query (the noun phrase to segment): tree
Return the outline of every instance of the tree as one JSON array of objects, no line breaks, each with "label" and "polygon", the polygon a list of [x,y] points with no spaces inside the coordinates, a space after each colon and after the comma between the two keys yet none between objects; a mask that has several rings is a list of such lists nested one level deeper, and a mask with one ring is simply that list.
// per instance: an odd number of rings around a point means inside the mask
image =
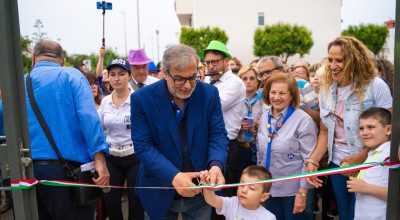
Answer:
[{"label": "tree", "polygon": [[41,40],[45,40],[47,39],[46,35],[47,35],[46,33],[41,31],[41,30],[44,26],[42,21],[40,19],[36,19],[35,24],[34,22],[34,27],[37,28],[37,32],[33,33],[33,38],[32,36],[33,42],[37,43],[41,41]]},{"label": "tree", "polygon": [[30,54],[31,56],[31,40],[26,35],[25,37],[21,36],[21,45],[22,55],[23,67],[24,73],[28,73],[29,72],[32,70],[31,63],[32,62],[31,59]]},{"label": "tree", "polygon": [[[78,65],[82,64],[84,59],[85,60],[87,59],[91,60],[91,72],[95,72],[96,71],[97,63],[99,59],[99,55],[94,53],[89,54],[91,55],[81,54],[76,54],[68,55],[66,51],[64,51],[64,56],[66,59],[66,66],[71,66],[76,68],[79,66]],[[120,56],[114,51],[110,48],[107,48],[106,54],[104,58],[104,66],[107,66],[110,61],[117,58],[123,58],[125,59],[127,57]]]},{"label": "tree", "polygon": [[303,26],[279,23],[274,25],[266,25],[264,29],[256,29],[254,36],[254,55],[261,57],[267,55],[283,56],[285,63],[289,57],[299,53],[301,58],[304,54],[308,54],[310,50],[313,45],[313,41],[311,32]]},{"label": "tree", "polygon": [[380,25],[369,24],[367,25],[363,24],[356,26],[355,24],[354,26],[350,25],[347,29],[342,31],[342,36],[352,36],[356,38],[366,45],[367,48],[372,51],[375,55],[379,54],[382,50],[387,38],[389,34],[389,32],[388,28],[384,25],[380,26]]},{"label": "tree", "polygon": [[190,28],[183,27],[181,28],[180,43],[185,44],[191,46],[196,49],[198,53],[202,50],[205,49],[212,40],[216,40],[220,41],[225,44],[228,40],[228,38],[224,31],[217,27],[211,28],[209,26],[205,27],[202,27],[198,29]]}]

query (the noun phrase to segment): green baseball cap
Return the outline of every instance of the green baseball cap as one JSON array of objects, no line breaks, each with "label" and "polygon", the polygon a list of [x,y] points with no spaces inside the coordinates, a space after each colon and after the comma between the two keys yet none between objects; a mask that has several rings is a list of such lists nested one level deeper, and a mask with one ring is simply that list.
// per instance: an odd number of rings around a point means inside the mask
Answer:
[{"label": "green baseball cap", "polygon": [[211,41],[206,49],[201,50],[199,54],[202,59],[204,60],[205,58],[205,52],[211,50],[213,50],[221,52],[228,57],[229,61],[231,59],[231,55],[228,52],[226,45],[219,41],[215,40]]}]

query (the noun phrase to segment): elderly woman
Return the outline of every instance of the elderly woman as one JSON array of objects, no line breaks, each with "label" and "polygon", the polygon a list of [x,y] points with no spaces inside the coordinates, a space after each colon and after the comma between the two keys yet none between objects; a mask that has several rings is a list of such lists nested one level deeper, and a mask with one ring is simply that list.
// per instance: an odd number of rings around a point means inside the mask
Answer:
[{"label": "elderly woman", "polygon": [[[128,82],[131,78],[131,69],[128,61],[124,59],[114,59],[109,64],[107,68],[111,85],[114,89],[112,93],[103,99],[100,106],[99,113],[102,125],[107,129],[106,141],[110,144],[109,150],[110,154],[106,160],[108,170],[110,174],[110,185],[119,186],[124,186],[125,179],[128,187],[135,187],[137,174],[140,166],[140,162],[136,156],[131,138],[131,119],[130,96],[133,91],[128,87]],[[116,188],[112,188],[109,193],[103,194],[105,202],[107,215],[111,219],[123,220],[123,216],[121,206],[122,189]],[[129,219],[144,219],[144,211],[138,198],[133,189],[128,189],[129,211]]]},{"label": "elderly woman", "polygon": [[[391,110],[392,106],[392,99],[389,88],[382,79],[376,76],[374,65],[369,52],[365,45],[353,37],[341,36],[336,39],[328,45],[328,62],[326,72],[323,77],[321,92],[319,96],[320,114],[321,119],[320,130],[316,147],[310,158],[306,161],[308,173],[318,169],[319,163],[324,154],[328,151],[328,161],[330,169],[338,167],[342,164],[355,164],[364,162],[367,157],[368,149],[364,147],[359,136],[359,115],[365,110],[371,107],[382,107]],[[340,174],[330,176],[333,188],[337,201],[338,207],[338,211],[340,219],[354,219],[354,211],[355,197],[354,193],[349,193],[346,184],[348,178]],[[307,181],[311,184],[317,187],[321,187],[321,181],[317,178],[308,178]]]},{"label": "elderly woman", "polygon": [[243,67],[242,67],[238,73],[238,77],[242,79],[246,87],[246,97],[243,103],[243,107],[245,110],[246,114],[241,124],[241,128],[240,132],[238,136],[239,145],[241,148],[240,165],[238,173],[238,181],[243,170],[248,166],[256,164],[257,159],[256,152],[256,148],[255,141],[257,133],[256,125],[262,114],[262,107],[263,103],[261,99],[262,92],[257,89],[261,86],[261,81],[257,77],[257,69],[248,65]]},{"label": "elderly woman", "polygon": [[[317,138],[317,126],[309,115],[300,109],[296,109],[300,103],[300,99],[299,92],[296,80],[292,75],[281,73],[277,73],[268,79],[263,90],[263,99],[266,104],[272,105],[271,110],[264,112],[261,118],[260,126],[257,137],[257,165],[264,166],[271,172],[273,178],[277,178],[292,175],[299,174],[305,171],[304,161],[309,157],[315,146]],[[312,188],[304,179],[273,183],[270,192],[271,197],[266,202],[267,208],[275,215],[277,219],[306,219],[305,211],[308,189]]]}]

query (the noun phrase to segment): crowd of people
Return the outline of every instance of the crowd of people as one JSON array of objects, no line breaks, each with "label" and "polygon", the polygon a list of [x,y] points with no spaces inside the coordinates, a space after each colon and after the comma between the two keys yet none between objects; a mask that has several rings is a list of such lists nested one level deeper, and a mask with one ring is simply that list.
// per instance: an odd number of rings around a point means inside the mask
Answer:
[{"label": "crowd of people", "polygon": [[[326,58],[313,65],[301,60],[289,67],[277,56],[265,56],[245,66],[229,53],[225,44],[215,40],[198,53],[192,47],[180,44],[168,46],[159,65],[155,65],[142,49],[130,51],[127,59],[117,58],[104,66],[105,47],[100,47],[100,56],[95,73],[88,73],[84,64],[76,68],[63,67],[62,47],[55,42],[45,40],[36,44],[33,52],[31,77],[35,99],[49,127],[62,157],[73,167],[93,160],[99,176],[94,180],[95,184],[136,187],[127,190],[129,219],[177,219],[180,213],[184,219],[245,219],[312,219],[318,208],[318,198],[323,197],[322,217],[328,219],[338,213],[340,219],[384,219],[386,214],[388,171],[387,167],[376,167],[357,173],[334,174],[328,177],[303,179],[267,184],[254,184],[223,188],[222,192],[212,188],[202,190],[192,187],[201,184],[226,184],[252,182],[372,161],[379,162],[389,156],[390,146],[393,81],[393,65],[385,59],[372,59],[370,51],[359,41],[353,37],[340,36],[328,45]],[[78,207],[70,188],[39,185],[37,189],[39,219],[89,219],[97,210],[97,219],[123,219],[121,207],[122,188],[112,188],[96,206]],[[38,122],[27,97],[28,118],[35,178],[49,180],[69,180]],[[171,186],[176,189],[145,189]],[[366,211],[372,207],[377,207],[373,213]]]}]

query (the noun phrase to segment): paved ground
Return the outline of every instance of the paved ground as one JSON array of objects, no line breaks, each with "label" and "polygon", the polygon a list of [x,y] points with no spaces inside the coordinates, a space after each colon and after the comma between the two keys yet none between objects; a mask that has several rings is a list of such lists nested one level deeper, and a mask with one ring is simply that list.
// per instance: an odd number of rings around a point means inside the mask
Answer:
[{"label": "paved ground", "polygon": [[[127,198],[125,192],[123,195],[122,207],[124,216],[124,219],[128,219],[128,203]],[[14,219],[13,214],[13,212],[11,208],[10,210],[5,213],[1,214],[1,220],[12,220]],[[315,220],[321,220],[321,214],[319,213],[317,214],[316,215]],[[2,197],[2,201],[4,201],[4,196],[2,192],[3,199]],[[333,220],[339,220],[339,218],[337,217]],[[179,220],[183,219],[181,217],[177,219]],[[322,200],[321,198],[320,201]],[[321,208],[321,203],[320,206]],[[106,219],[108,220],[108,218]]]}]

